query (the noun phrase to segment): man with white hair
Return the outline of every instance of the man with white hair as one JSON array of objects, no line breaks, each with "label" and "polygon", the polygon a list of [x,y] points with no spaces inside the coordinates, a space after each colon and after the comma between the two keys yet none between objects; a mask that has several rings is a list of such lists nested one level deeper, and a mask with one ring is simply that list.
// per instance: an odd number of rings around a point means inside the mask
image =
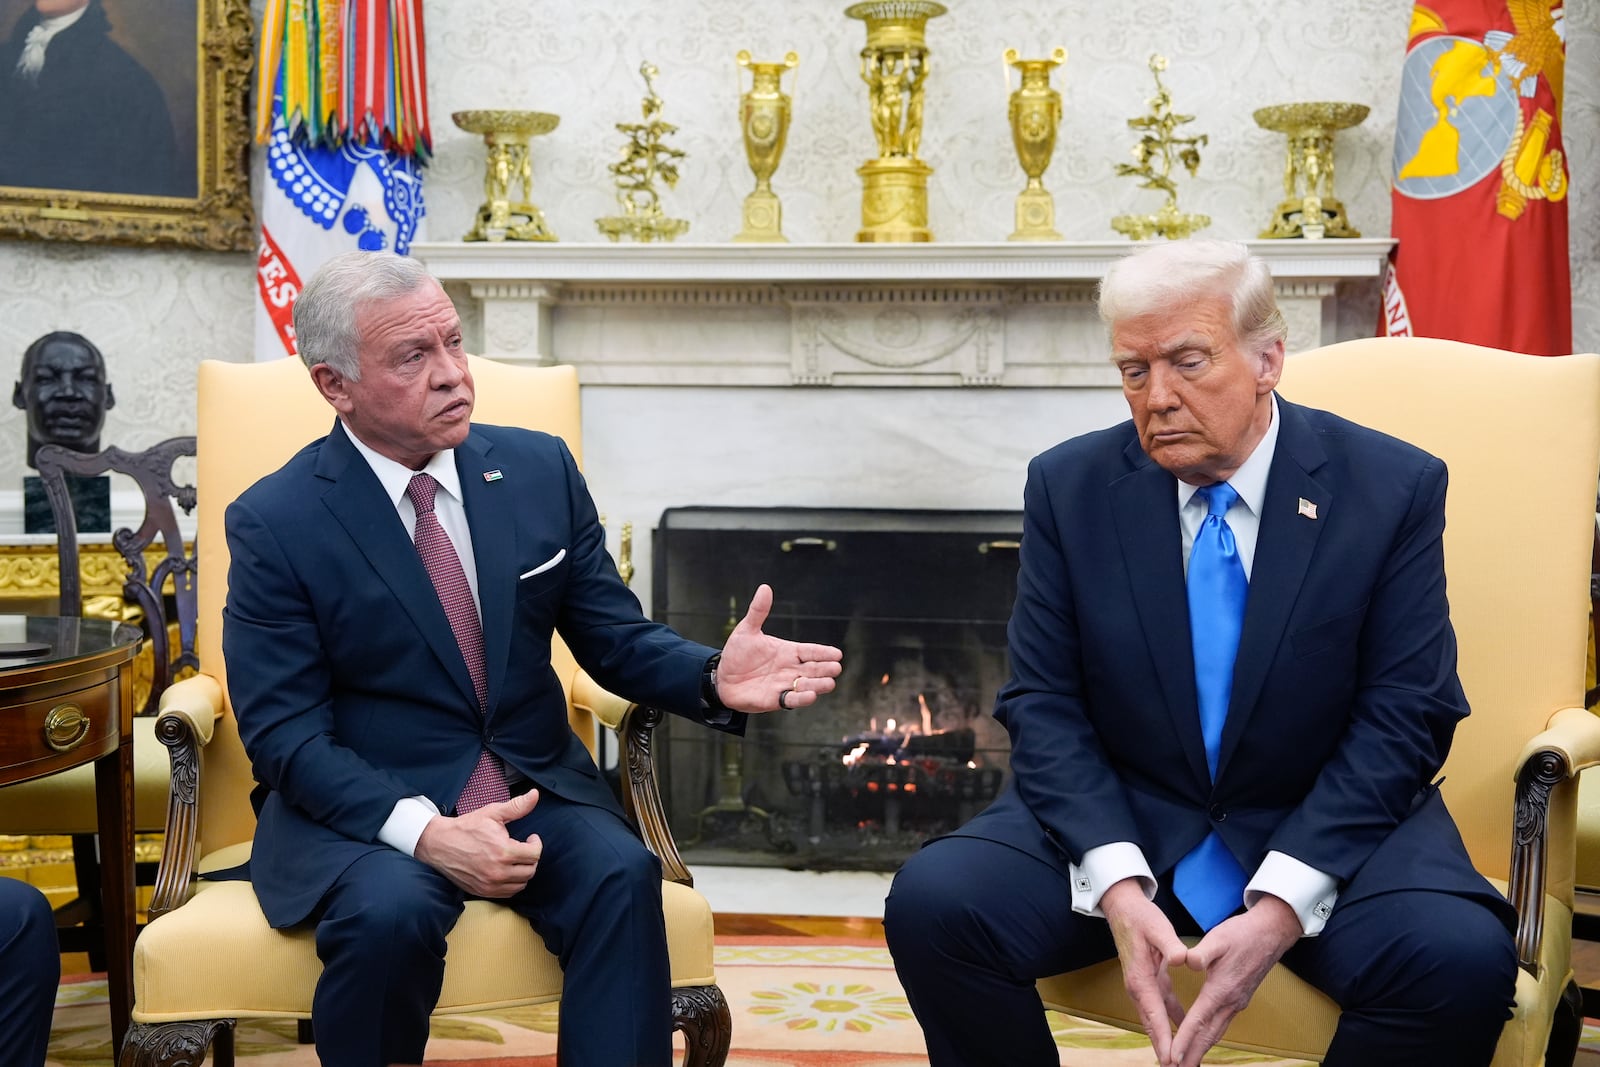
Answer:
[{"label": "man with white hair", "polygon": [[[1102,284],[1099,304],[1132,419],[1067,441],[1036,458],[1028,470],[1018,594],[1009,630],[1010,675],[994,711],[1011,735],[1013,786],[977,819],[911,857],[894,882],[884,914],[889,944],[936,1067],[1035,1067],[1059,1062],[1034,982],[1114,957],[1162,1066],[1195,1067],[1278,961],[1338,1002],[1343,1012],[1324,1067],[1489,1063],[1514,996],[1513,909],[1473,868],[1434,782],[1467,704],[1457,677],[1442,547],[1446,474],[1442,461],[1396,439],[1276,397],[1286,332],[1265,264],[1236,242],[1182,241],[1145,248],[1114,265]],[[1173,995],[1168,969],[1185,965],[1207,977],[1187,1009]]]},{"label": "man with white hair", "polygon": [[259,784],[252,798],[258,817],[248,877],[273,927],[311,926],[322,967],[311,1009],[319,1056],[327,1067],[382,1067],[423,1062],[431,1012],[442,990],[447,936],[469,898],[497,899],[529,921],[564,971],[557,1058],[578,1067],[666,1067],[672,1060],[669,963],[658,860],[638,837],[568,719],[568,702],[551,662],[551,637],[558,632],[580,665],[611,692],[740,735],[748,714],[810,706],[835,687],[841,650],[779,639],[761,631],[773,598],[764,584],[719,652],[646,619],[612,563],[592,498],[566,444],[549,434],[472,422],[475,390],[458,315],[443,288],[418,262],[387,252],[350,252],[329,259],[309,281],[294,306],[295,331],[310,378],[335,413],[331,431],[243,493],[225,514],[231,561],[222,641],[240,736]]}]

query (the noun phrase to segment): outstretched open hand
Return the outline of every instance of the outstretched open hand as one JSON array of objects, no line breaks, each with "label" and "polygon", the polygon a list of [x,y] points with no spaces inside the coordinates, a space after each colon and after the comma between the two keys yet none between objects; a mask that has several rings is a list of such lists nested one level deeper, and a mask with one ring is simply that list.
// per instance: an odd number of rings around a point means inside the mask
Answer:
[{"label": "outstretched open hand", "polygon": [[813,705],[820,695],[832,691],[842,668],[842,650],[831,646],[789,641],[768,635],[761,631],[773,604],[773,591],[764,583],[755,592],[746,615],[731,632],[723,648],[716,676],[717,697],[731,710],[755,713]]}]

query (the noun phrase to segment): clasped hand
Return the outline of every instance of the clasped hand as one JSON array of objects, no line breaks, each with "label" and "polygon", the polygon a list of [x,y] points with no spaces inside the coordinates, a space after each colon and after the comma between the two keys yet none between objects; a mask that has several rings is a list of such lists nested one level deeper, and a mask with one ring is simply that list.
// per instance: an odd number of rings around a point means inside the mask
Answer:
[{"label": "clasped hand", "polygon": [[[1252,908],[1217,925],[1192,947],[1185,946],[1162,911],[1147,899],[1136,879],[1127,879],[1110,887],[1100,900],[1115,940],[1127,990],[1162,1067],[1197,1067],[1206,1053],[1220,1039],[1234,1016],[1247,1005],[1266,974],[1303,932],[1294,910],[1277,898],[1266,894]],[[1207,976],[1193,1004],[1186,1010],[1174,993],[1169,970],[1183,965]]]},{"label": "clasped hand", "polygon": [[531,813],[538,802],[538,790],[533,790],[505,801],[486,805],[467,814],[456,816],[435,815],[426,825],[415,846],[414,857],[444,874],[449,880],[472,896],[490,899],[507,899],[523,889],[534,875],[542,854],[542,841],[536,833],[519,842],[509,834],[507,826]]},{"label": "clasped hand", "polygon": [[762,629],[773,605],[773,592],[767,584],[758,586],[746,615],[727,637],[716,672],[718,697],[726,707],[736,711],[756,713],[810,706],[823,694],[833,691],[842,667],[842,650],[826,645],[793,642],[765,634]]}]

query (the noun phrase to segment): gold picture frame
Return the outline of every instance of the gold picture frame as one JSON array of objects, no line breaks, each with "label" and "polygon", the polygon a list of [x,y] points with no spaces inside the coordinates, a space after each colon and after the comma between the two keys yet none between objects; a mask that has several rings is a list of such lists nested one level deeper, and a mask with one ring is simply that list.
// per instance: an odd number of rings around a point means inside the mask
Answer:
[{"label": "gold picture frame", "polygon": [[[121,63],[142,69],[138,81],[153,84],[166,108],[173,135],[169,152],[145,152],[119,160],[115,151],[105,152],[106,173],[67,179],[61,175],[84,174],[82,144],[55,138],[63,158],[53,159],[50,151],[12,151],[26,135],[0,121],[0,157],[14,162],[10,171],[0,170],[0,236],[141,245],[172,245],[211,250],[246,251],[255,247],[255,226],[249,186],[249,117],[247,99],[253,52],[248,0],[91,0],[80,21],[87,25],[98,10],[112,27],[97,44]],[[22,60],[26,28],[40,18],[32,0],[0,0],[0,79],[12,78]],[[141,166],[164,156],[172,161],[165,175],[142,190],[116,188]],[[65,29],[45,47],[45,70],[56,41],[85,26]],[[103,85],[96,88],[102,99],[116,99]],[[63,94],[53,92],[39,98],[60,101]]]}]

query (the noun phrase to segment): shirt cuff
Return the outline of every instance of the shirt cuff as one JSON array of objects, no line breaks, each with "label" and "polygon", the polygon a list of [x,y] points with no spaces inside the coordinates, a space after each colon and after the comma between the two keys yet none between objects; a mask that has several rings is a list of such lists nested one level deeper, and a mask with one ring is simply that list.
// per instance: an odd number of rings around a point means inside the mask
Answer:
[{"label": "shirt cuff", "polygon": [[1100,901],[1107,888],[1126,878],[1138,878],[1147,899],[1154,899],[1157,887],[1155,878],[1139,846],[1131,842],[1113,842],[1086,850],[1081,863],[1070,864],[1071,890],[1071,906],[1075,912],[1093,917],[1105,917],[1100,908]]},{"label": "shirt cuff", "polygon": [[378,832],[378,841],[413,857],[417,841],[431,818],[441,813],[431,800],[424,796],[404,797],[397,801],[390,815]]},{"label": "shirt cuff", "polygon": [[1325,927],[1338,897],[1337,879],[1282,852],[1269,851],[1243,893],[1246,908],[1254,907],[1264,893],[1272,895],[1287,903],[1298,917],[1306,937],[1316,937]]}]

